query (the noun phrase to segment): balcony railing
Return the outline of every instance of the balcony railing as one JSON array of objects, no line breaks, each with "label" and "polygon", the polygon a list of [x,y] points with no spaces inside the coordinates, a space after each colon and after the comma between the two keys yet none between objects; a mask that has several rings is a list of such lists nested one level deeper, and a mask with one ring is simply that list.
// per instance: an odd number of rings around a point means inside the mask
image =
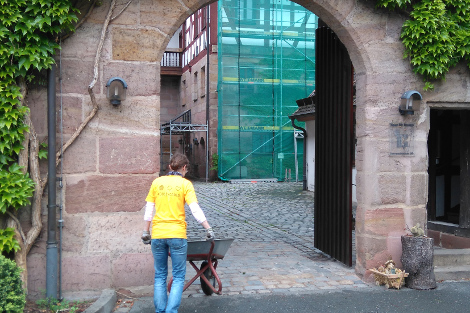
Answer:
[{"label": "balcony railing", "polygon": [[182,66],[181,68],[182,60],[182,53],[178,51],[165,51],[163,57],[161,61],[161,74],[164,75],[182,75]]},{"label": "balcony railing", "polygon": [[179,52],[173,52],[165,51],[161,62],[161,66],[168,67],[180,67],[181,65],[181,53]]}]

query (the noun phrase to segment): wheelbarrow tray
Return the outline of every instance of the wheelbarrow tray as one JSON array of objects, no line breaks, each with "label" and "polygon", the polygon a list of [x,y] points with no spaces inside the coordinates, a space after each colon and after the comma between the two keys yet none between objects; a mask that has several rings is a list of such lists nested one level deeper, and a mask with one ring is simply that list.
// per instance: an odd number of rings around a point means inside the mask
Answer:
[{"label": "wheelbarrow tray", "polygon": [[215,245],[211,255],[209,255],[211,246],[211,241],[188,241],[187,256],[187,261],[201,261],[208,260],[208,258],[213,259],[223,259],[229,248],[234,240],[235,239],[219,239],[214,241]]}]

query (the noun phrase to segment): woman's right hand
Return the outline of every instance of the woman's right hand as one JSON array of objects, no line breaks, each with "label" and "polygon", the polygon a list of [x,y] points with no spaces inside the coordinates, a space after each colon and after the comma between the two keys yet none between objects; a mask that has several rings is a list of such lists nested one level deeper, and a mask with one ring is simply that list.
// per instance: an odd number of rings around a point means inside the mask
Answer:
[{"label": "woman's right hand", "polygon": [[143,243],[146,244],[150,244],[151,242],[151,238],[150,231],[143,231],[143,233],[141,237]]},{"label": "woman's right hand", "polygon": [[214,232],[212,228],[210,227],[206,229],[206,241],[213,241],[215,238]]}]

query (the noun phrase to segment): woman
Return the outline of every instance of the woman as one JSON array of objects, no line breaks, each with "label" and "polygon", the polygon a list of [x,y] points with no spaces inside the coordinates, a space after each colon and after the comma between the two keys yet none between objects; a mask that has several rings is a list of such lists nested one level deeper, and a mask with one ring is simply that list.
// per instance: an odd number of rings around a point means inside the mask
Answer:
[{"label": "woman", "polygon": [[[183,177],[188,172],[189,160],[185,155],[175,154],[170,160],[170,171],[167,176],[162,176],[154,180],[146,199],[147,203],[144,217],[145,225],[141,241],[148,244],[151,240],[151,249],[153,254],[155,271],[154,296],[154,303],[156,312],[176,313],[180,305],[184,284],[186,269],[187,243],[184,203],[188,204],[194,217],[207,231],[207,239],[213,240],[214,234],[201,209],[198,204],[194,188],[191,182]],[[170,294],[167,296],[166,282],[168,273],[168,252],[171,252],[173,282]],[[152,227],[150,236],[150,224]]]}]

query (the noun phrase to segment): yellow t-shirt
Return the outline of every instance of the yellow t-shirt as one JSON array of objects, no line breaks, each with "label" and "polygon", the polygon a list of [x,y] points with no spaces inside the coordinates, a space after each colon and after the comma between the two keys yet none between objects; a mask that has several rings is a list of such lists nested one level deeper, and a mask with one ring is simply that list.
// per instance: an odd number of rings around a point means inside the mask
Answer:
[{"label": "yellow t-shirt", "polygon": [[177,175],[163,176],[154,180],[147,196],[146,201],[155,203],[155,214],[152,221],[152,230],[151,235],[152,239],[177,238],[181,238],[186,239],[186,232],[187,224],[185,220],[185,211],[184,206],[185,202],[189,205],[197,201],[197,199],[193,185],[189,180]]}]

